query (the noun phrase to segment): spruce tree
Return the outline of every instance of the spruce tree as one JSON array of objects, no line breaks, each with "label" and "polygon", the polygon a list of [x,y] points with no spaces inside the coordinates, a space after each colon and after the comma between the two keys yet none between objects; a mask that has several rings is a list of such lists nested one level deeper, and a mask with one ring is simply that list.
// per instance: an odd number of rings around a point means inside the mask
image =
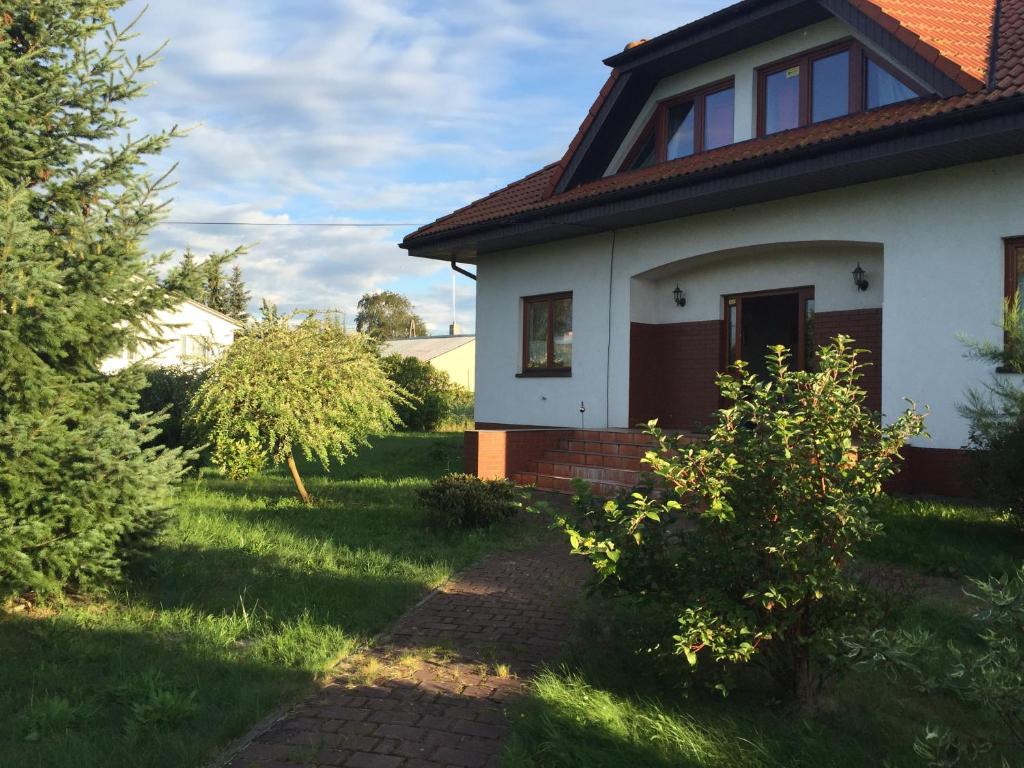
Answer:
[{"label": "spruce tree", "polygon": [[181,263],[170,270],[163,282],[164,288],[196,301],[201,301],[203,290],[204,275],[200,268],[191,249],[187,248],[183,254]]},{"label": "spruce tree", "polygon": [[101,363],[141,337],[153,336],[153,314],[174,301],[157,281],[156,262],[142,243],[161,213],[161,180],[146,172],[146,162],[163,151],[176,132],[131,136],[127,105],[143,93],[140,75],[154,64],[154,58],[129,58],[123,49],[132,29],[118,29],[112,16],[125,0],[0,0],[0,268],[0,596],[26,590],[45,592],[115,579],[130,556],[144,546],[170,513],[173,485],[182,468],[179,455],[150,445],[157,429],[154,416],[135,415],[143,373],[133,369],[109,377],[100,372]]},{"label": "spruce tree", "polygon": [[236,265],[232,269],[231,276],[227,285],[227,299],[225,313],[240,320],[248,319],[247,307],[251,297],[243,281],[240,268]]}]

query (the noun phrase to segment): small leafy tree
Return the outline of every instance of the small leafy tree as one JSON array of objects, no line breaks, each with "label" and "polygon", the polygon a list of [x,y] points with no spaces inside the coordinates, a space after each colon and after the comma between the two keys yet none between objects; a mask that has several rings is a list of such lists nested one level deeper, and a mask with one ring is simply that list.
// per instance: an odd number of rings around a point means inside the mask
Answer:
[{"label": "small leafy tree", "polygon": [[414,311],[412,303],[406,296],[393,291],[382,291],[375,293],[366,293],[360,299],[357,305],[356,330],[380,340],[425,336],[427,331],[424,321]]},{"label": "small leafy tree", "polygon": [[[308,461],[315,457],[327,469],[332,459],[342,462],[373,435],[389,432],[398,422],[395,406],[406,401],[405,393],[388,378],[374,347],[364,335],[346,333],[339,323],[311,312],[280,316],[272,307],[264,306],[264,319],[246,329],[222,357],[211,366],[192,403],[196,417],[209,425],[214,461],[233,477],[250,476],[270,464],[287,464],[302,502],[312,503],[295,462],[295,451],[300,450]],[[296,325],[291,320],[303,317]]]},{"label": "small leafy tree", "polygon": [[590,558],[607,590],[620,591],[669,604],[679,621],[674,646],[694,666],[705,656],[717,662],[761,661],[784,696],[813,711],[823,685],[841,672],[840,637],[863,619],[860,591],[846,570],[859,545],[879,530],[869,511],[882,492],[882,483],[894,474],[902,445],[923,430],[923,417],[911,409],[887,426],[864,406],[865,392],[858,385],[861,367],[847,337],[840,337],[819,351],[815,371],[790,371],[784,347],[772,348],[765,381],[747,373],[745,364],[718,378],[721,395],[732,404],[717,414],[717,421],[705,443],[683,446],[649,425],[660,446],[644,458],[665,494],[657,497],[638,492],[629,499],[588,506],[576,518],[558,518],[576,552]]},{"label": "small leafy tree", "polygon": [[[1011,574],[985,580],[971,580],[973,590],[966,593],[976,604],[974,618],[978,625],[979,646],[965,649],[951,642],[944,649],[932,632],[920,630],[874,631],[865,642],[848,641],[850,657],[860,664],[880,667],[912,681],[925,692],[952,695],[969,705],[990,715],[1003,726],[1013,748],[1024,752],[1024,566]],[[946,768],[973,763],[975,758],[992,751],[995,745],[978,735],[941,727],[929,727],[915,744],[915,751],[931,767]]]},{"label": "small leafy tree", "polygon": [[396,354],[384,357],[384,364],[390,378],[411,396],[408,401],[397,405],[396,410],[405,428],[415,431],[433,431],[457,412],[472,395],[466,388],[452,382],[448,374],[423,361],[413,357],[405,357]]},{"label": "small leafy tree", "polygon": [[1001,326],[1006,341],[1002,344],[963,339],[969,350],[969,355],[997,366],[997,371],[984,386],[967,390],[965,402],[958,405],[960,413],[968,420],[970,427],[968,447],[972,449],[972,477],[976,488],[990,503],[1013,514],[1019,525],[1024,525],[1024,398],[1024,335],[1024,313],[1019,296],[1005,304]]}]

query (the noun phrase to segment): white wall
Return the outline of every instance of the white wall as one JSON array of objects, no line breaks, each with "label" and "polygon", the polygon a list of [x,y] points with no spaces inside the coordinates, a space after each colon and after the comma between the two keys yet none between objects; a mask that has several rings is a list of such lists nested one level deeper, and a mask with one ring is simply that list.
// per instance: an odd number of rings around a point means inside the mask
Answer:
[{"label": "white wall", "polygon": [[[854,37],[854,31],[839,19],[833,18],[825,21],[663,79],[657,85],[606,170],[606,175],[615,174],[650,119],[659,101],[732,77],[735,84],[734,141],[738,142],[754,138],[756,131],[756,70],[765,65],[845,38]],[[877,56],[901,70],[888,56],[875,48],[869,41],[860,41]]]},{"label": "white wall", "polygon": [[[819,310],[853,308],[861,301],[883,304],[883,411],[896,414],[907,396],[933,409],[927,424],[933,439],[920,444],[945,448],[961,447],[968,435],[954,407],[968,385],[986,379],[990,369],[964,357],[957,333],[999,341],[998,321],[1003,291],[1003,238],[1024,234],[1019,188],[1024,156],[1004,159],[630,229],[616,232],[614,266],[610,261],[613,235],[608,233],[480,257],[478,272],[477,421],[564,426],[579,425],[579,400],[587,402],[586,427],[628,427],[629,375],[629,331],[631,319],[652,322],[716,319],[710,305],[727,292],[822,282]],[[564,290],[574,291],[574,376],[562,379],[516,379],[521,362],[521,296]],[[804,247],[775,249],[775,258],[743,253],[724,260],[720,270],[712,269],[706,255],[790,243],[813,243]],[[859,297],[849,274],[859,258],[869,274],[870,290]],[[677,275],[688,296],[688,307],[677,312],[670,294]],[[854,243],[848,254],[828,255],[836,242]]]},{"label": "white wall", "polygon": [[208,353],[214,356],[231,344],[235,333],[242,325],[187,300],[170,310],[157,313],[157,323],[166,326],[160,335],[161,343],[151,345],[141,344],[134,350],[125,350],[121,355],[104,361],[100,369],[106,373],[113,373],[137,362],[158,366],[173,366],[189,363],[203,362]]}]

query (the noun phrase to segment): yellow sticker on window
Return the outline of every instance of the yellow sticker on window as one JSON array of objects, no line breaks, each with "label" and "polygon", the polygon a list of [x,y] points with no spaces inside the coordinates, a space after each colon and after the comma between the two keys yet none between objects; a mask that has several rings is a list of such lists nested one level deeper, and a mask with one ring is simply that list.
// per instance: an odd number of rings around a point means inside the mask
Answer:
[{"label": "yellow sticker on window", "polygon": [[786,70],[786,77],[789,78],[798,77],[800,74],[800,66],[796,66],[790,68]]}]

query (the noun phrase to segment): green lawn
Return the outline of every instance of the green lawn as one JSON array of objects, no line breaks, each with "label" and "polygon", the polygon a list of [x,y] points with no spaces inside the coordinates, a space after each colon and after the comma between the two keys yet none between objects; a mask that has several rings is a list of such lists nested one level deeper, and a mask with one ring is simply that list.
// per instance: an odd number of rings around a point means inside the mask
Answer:
[{"label": "green lawn", "polygon": [[117,592],[25,613],[0,614],[0,764],[6,768],[197,766],[278,706],[303,694],[336,660],[383,629],[428,590],[494,548],[519,544],[529,535],[513,524],[483,533],[438,536],[425,529],[414,491],[445,471],[461,469],[461,435],[404,435],[385,438],[330,476],[306,466],[309,489],[321,502],[310,510],[298,503],[290,478],[280,472],[236,484],[213,476],[187,482],[180,495],[180,513],[144,572],[137,573]]},{"label": "green lawn", "polygon": [[[994,725],[952,699],[923,695],[879,672],[857,668],[829,698],[824,711],[813,720],[798,719],[772,702],[767,688],[755,675],[744,675],[726,699],[689,677],[684,659],[642,651],[655,645],[672,625],[672,617],[659,618],[628,602],[596,598],[588,600],[580,640],[561,664],[540,676],[531,687],[531,695],[517,711],[505,763],[508,768],[636,766],[674,768],[874,768],[925,765],[913,753],[913,742],[927,724],[959,725],[997,740],[1004,737]],[[889,535],[871,546],[869,557],[914,574],[984,575],[1024,559],[1024,537],[1005,520],[996,519],[989,510],[914,500],[896,500],[879,514]],[[948,639],[965,645],[975,641],[975,630],[954,585],[947,585],[932,598],[914,601],[897,595],[886,597],[890,626],[925,627],[936,633],[943,648]]]}]

